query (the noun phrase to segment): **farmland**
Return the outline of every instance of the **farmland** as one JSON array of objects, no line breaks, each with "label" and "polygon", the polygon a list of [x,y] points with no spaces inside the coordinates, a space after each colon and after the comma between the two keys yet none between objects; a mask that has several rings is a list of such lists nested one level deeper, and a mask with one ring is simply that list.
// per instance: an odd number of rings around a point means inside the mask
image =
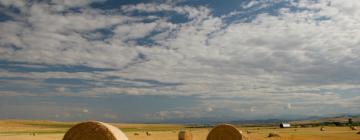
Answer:
[{"label": "farmland", "polygon": [[[324,131],[320,131],[320,126],[303,128],[289,128],[281,129],[275,126],[254,127],[248,126],[247,127],[237,126],[239,130],[243,131],[245,133],[253,140],[274,140],[278,139],[285,140],[337,140],[341,139],[352,140],[356,140],[360,139],[360,135],[355,133],[359,132],[352,130],[348,127],[344,126],[336,127],[338,126],[326,126]],[[65,132],[77,122],[65,122],[43,121],[30,121],[8,120],[6,121],[0,121],[0,139],[3,140],[61,140]],[[185,129],[190,130],[193,135],[193,140],[205,140],[208,133],[211,128],[190,128],[186,125],[170,124],[118,124],[116,123],[111,125],[113,125],[121,129],[128,136],[130,140],[176,140],[179,130],[183,130]],[[268,134],[273,132],[280,135],[280,137],[268,138]],[[144,133],[148,131],[151,132],[151,136],[148,136]],[[140,135],[133,135],[136,133]]]}]

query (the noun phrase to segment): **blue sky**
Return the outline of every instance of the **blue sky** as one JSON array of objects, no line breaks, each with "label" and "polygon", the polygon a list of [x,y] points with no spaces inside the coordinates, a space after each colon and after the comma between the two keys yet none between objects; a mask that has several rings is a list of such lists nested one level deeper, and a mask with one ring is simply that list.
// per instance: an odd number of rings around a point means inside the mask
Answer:
[{"label": "blue sky", "polygon": [[206,120],[218,121],[264,119],[275,118],[285,119],[304,118],[310,116],[329,116],[339,114],[360,114],[360,66],[360,33],[360,2],[352,0],[265,0],[261,1],[251,0],[230,0],[226,1],[204,0],[75,0],[0,0],[0,119],[46,119],[67,121],[96,120],[123,122],[160,122]]}]

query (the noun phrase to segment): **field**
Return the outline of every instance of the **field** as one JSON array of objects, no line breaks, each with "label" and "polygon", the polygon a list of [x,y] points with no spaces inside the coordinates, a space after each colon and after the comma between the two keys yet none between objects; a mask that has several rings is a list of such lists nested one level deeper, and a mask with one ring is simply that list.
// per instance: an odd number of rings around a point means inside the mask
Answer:
[{"label": "field", "polygon": [[[237,127],[244,132],[250,131],[249,136],[252,140],[326,140],[360,140],[360,135],[355,133],[359,131],[354,131],[347,127],[337,127],[325,127],[326,131],[320,131],[320,127],[300,128],[290,128],[282,129],[275,127]],[[74,123],[70,123],[46,121],[8,121],[0,121],[0,140],[61,140],[64,134]],[[210,128],[189,128],[183,125],[169,124],[113,124],[121,129],[128,136],[130,140],[176,140],[177,138],[178,130],[187,129],[191,131],[193,135],[193,140],[205,140]],[[281,137],[268,138],[267,136],[271,132],[279,133]],[[146,136],[145,133],[147,131],[151,132],[151,136]],[[135,137],[134,133],[140,134]]]}]

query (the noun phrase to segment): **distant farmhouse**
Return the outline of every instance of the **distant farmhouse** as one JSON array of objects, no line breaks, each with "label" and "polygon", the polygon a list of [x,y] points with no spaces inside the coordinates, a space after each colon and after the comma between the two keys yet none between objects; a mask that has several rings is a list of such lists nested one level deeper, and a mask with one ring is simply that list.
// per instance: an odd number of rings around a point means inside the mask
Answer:
[{"label": "distant farmhouse", "polygon": [[280,128],[290,128],[292,126],[288,123],[281,123],[280,126]]}]

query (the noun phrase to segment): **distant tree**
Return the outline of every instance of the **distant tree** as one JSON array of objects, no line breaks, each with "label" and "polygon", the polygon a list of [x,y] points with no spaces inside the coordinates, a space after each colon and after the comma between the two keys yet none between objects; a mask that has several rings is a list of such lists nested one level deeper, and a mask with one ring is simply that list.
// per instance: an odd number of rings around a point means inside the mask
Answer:
[{"label": "distant tree", "polygon": [[339,122],[333,122],[334,125],[338,126],[342,126],[343,125]]},{"label": "distant tree", "polygon": [[348,124],[353,124],[353,122],[352,118],[349,118],[348,120]]}]

